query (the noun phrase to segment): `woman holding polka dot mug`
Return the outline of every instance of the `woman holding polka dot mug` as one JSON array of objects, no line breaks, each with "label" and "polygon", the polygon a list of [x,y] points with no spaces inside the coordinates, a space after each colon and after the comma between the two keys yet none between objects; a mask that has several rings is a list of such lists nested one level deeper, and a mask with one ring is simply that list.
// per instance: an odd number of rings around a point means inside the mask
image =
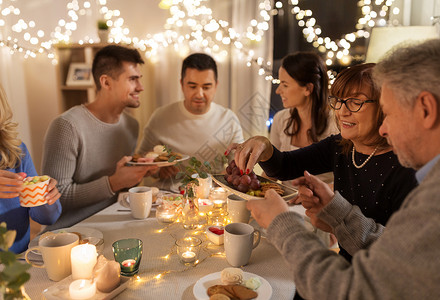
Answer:
[{"label": "woman holding polka dot mug", "polygon": [[[374,86],[371,74],[375,64],[370,63],[357,65],[342,71],[337,77],[330,90],[329,104],[335,111],[336,121],[341,133],[337,135],[333,135],[307,147],[292,151],[281,152],[273,146],[267,138],[259,136],[250,138],[242,144],[232,144],[228,150],[235,150],[235,162],[244,173],[251,171],[258,162],[267,175],[282,180],[294,179],[303,175],[306,170],[312,174],[319,174],[331,171],[334,175],[334,190],[338,192],[351,203],[359,208],[366,217],[374,219],[378,223],[385,225],[390,216],[399,208],[405,197],[417,184],[413,170],[401,166],[386,139],[380,136],[379,128],[383,120],[383,114],[379,104],[380,91]],[[347,260],[351,260],[351,255],[341,247],[340,252]],[[318,226],[322,230],[333,231],[329,226]]]}]

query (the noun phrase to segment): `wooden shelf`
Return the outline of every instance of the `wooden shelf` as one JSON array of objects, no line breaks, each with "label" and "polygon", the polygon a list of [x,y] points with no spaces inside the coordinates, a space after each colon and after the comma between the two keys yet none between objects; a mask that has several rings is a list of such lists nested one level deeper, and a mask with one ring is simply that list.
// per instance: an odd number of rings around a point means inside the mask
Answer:
[{"label": "wooden shelf", "polygon": [[94,89],[94,86],[83,86],[85,85],[71,86],[64,85],[59,88],[62,90],[87,90],[91,88]]},{"label": "wooden shelf", "polygon": [[70,64],[73,63],[86,63],[91,65],[96,52],[108,44],[102,43],[98,43],[94,44],[59,44],[55,45],[58,59],[57,75],[58,79],[58,85],[61,113],[77,105],[90,102],[94,100],[95,92],[94,86],[85,85],[71,86],[66,85],[66,81]]}]

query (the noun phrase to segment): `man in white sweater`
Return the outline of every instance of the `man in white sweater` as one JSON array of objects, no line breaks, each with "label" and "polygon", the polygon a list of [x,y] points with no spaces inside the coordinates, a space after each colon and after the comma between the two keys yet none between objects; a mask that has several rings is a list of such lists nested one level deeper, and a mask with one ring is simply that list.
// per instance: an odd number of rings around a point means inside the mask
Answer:
[{"label": "man in white sweater", "polygon": [[[242,131],[238,117],[231,110],[213,102],[218,83],[217,76],[217,65],[213,58],[208,55],[200,53],[196,53],[189,56],[183,61],[181,73],[181,86],[185,99],[159,108],[154,112],[144,130],[143,139],[140,146],[139,152],[144,153],[151,151],[155,145],[161,144],[166,145],[174,151],[187,155],[194,156],[202,162],[207,161],[212,162],[217,157],[222,156],[230,143],[236,143],[244,141]],[[177,172],[177,168],[173,167],[159,169],[161,179],[168,178],[172,179]],[[166,184],[160,186],[165,188]]]},{"label": "man in white sweater", "polygon": [[129,188],[138,184],[144,176],[157,171],[157,167],[142,166],[130,167],[124,165],[130,161],[135,150],[139,129],[138,122],[131,116],[124,111],[126,107],[135,108],[139,107],[139,93],[144,90],[140,81],[141,75],[138,65],[144,63],[137,50],[114,45],[103,47],[96,55],[93,62],[92,71],[97,91],[96,98],[94,102],[74,107],[57,117],[51,124],[46,134],[43,157],[43,173],[57,179],[63,211],[57,222],[48,229],[53,229],[70,226],[106,207],[116,201],[118,192],[125,188]]}]

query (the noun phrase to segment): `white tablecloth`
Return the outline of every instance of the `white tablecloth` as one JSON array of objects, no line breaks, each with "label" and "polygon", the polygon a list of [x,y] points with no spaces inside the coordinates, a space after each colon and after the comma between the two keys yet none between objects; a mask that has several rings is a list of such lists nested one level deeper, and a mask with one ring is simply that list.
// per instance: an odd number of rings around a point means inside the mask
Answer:
[{"label": "white tablecloth", "polygon": [[[211,273],[220,271],[229,266],[223,254],[223,246],[216,246],[208,241],[205,235],[202,231],[197,232],[186,230],[178,223],[167,225],[158,223],[155,217],[154,209],[147,220],[135,220],[128,211],[122,212],[117,209],[127,209],[116,203],[75,226],[94,228],[103,232],[105,245],[103,253],[106,258],[113,259],[111,246],[114,241],[126,238],[140,238],[144,244],[144,250],[141,262],[139,275],[140,279],[132,281],[124,291],[115,298],[118,299],[195,299],[192,291],[195,283],[202,277]],[[254,249],[249,263],[241,269],[245,271],[256,274],[266,279],[270,284],[273,290],[272,299],[293,299],[295,291],[295,286],[287,266],[278,252],[266,239],[262,238],[259,246]],[[196,267],[187,267],[179,262],[174,246],[175,240],[186,235],[196,234],[204,240],[200,258],[201,262]],[[25,285],[26,291],[32,299],[43,299],[43,291],[56,283],[49,280],[45,270],[32,267],[30,270],[31,278]]]}]

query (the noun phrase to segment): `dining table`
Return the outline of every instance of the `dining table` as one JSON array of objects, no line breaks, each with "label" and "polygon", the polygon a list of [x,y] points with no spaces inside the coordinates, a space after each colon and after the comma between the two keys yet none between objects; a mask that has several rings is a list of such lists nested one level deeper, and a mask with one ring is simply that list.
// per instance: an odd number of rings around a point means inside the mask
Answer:
[{"label": "dining table", "polygon": [[[114,299],[196,299],[193,293],[194,286],[198,280],[210,274],[221,271],[226,268],[231,267],[226,260],[223,245],[215,245],[207,238],[204,227],[193,230],[184,229],[181,223],[177,222],[169,224],[158,222],[155,216],[155,207],[153,207],[148,218],[144,219],[134,219],[129,209],[117,202],[75,225],[80,227],[91,228],[102,232],[104,241],[102,253],[107,259],[114,260],[112,245],[115,241],[130,238],[136,238],[143,241],[143,253],[138,274],[129,278],[125,288],[118,295],[114,295]],[[266,280],[270,285],[272,292],[270,299],[293,299],[295,292],[295,286],[292,274],[288,266],[274,246],[267,241],[264,228],[259,228],[257,223],[251,219],[250,224],[257,228],[261,231],[261,240],[259,244],[252,252],[249,262],[240,268],[245,272],[258,275]],[[28,272],[31,276],[29,281],[25,283],[25,290],[32,299],[46,299],[45,294],[57,283],[49,279],[45,270],[41,268],[31,267]],[[176,240],[187,236],[196,236],[203,241],[197,263],[193,265],[185,265],[180,262],[177,254],[175,244]]]}]

